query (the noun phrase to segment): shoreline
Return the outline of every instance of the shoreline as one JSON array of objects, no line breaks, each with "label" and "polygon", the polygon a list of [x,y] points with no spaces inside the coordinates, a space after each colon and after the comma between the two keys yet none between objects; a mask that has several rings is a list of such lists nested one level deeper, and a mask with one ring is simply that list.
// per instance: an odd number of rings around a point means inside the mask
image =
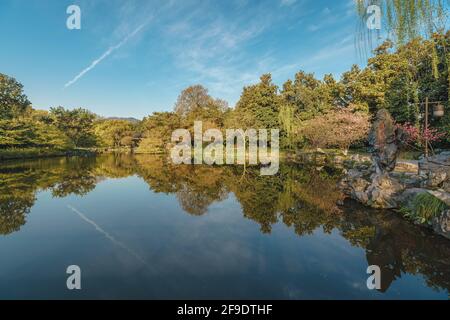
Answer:
[{"label": "shoreline", "polygon": [[98,154],[98,152],[90,150],[82,149],[58,150],[52,149],[30,148],[24,149],[0,149],[0,162],[12,160],[28,160],[32,159],[53,158],[57,157],[78,156],[93,156]]}]

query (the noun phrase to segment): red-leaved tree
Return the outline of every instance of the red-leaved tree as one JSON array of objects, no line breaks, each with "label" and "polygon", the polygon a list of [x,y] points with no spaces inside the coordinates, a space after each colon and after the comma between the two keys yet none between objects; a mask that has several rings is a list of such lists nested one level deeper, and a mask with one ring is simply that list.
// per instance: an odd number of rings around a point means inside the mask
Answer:
[{"label": "red-leaved tree", "polygon": [[439,142],[446,137],[446,132],[441,132],[437,129],[433,128],[420,128],[410,123],[403,124],[397,124],[397,128],[401,131],[401,139],[404,144],[411,146],[415,145],[421,147],[425,145],[426,141],[430,143]]},{"label": "red-leaved tree", "polygon": [[352,107],[349,107],[344,109],[338,109],[331,111],[324,115],[316,117],[310,120],[302,122],[298,131],[299,134],[303,136],[310,145],[317,148],[325,148],[336,147],[342,149],[346,153],[351,145],[367,138],[368,132],[370,128],[370,119],[368,114],[360,112],[355,112]]}]

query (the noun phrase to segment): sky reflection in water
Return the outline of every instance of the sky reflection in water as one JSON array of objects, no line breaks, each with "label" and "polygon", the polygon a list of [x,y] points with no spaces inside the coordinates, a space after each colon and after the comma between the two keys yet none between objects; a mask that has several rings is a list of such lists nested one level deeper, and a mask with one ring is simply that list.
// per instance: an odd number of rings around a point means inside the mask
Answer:
[{"label": "sky reflection in water", "polygon": [[[430,298],[447,299],[450,286],[450,242],[402,220],[392,213],[371,211],[351,203],[342,208],[335,207],[339,195],[335,188],[340,170],[307,168],[283,164],[278,175],[273,177],[260,177],[258,168],[228,167],[174,166],[155,156],[118,156],[110,155],[93,158],[63,158],[10,162],[0,165],[0,298],[51,298],[74,299],[80,298],[203,299],[379,299]],[[80,265],[82,272],[82,291],[69,291],[66,287],[66,267],[73,264]],[[382,291],[371,291],[366,288],[367,266],[375,264],[382,268]]]}]

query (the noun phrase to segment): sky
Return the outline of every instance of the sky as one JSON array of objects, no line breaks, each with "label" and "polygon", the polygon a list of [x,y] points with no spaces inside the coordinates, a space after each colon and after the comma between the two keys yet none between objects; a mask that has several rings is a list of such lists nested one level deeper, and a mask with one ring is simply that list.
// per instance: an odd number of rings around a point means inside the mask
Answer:
[{"label": "sky", "polygon": [[[261,74],[270,73],[278,86],[301,70],[314,73],[318,78],[330,72],[337,78],[354,64],[364,64],[355,47],[355,38],[359,21],[354,8],[354,0],[112,0],[0,0],[0,73],[14,77],[24,85],[24,90],[35,108],[42,109],[59,106],[69,108],[84,107],[102,116],[132,117],[141,118],[157,111],[171,111],[180,92],[190,85],[201,84],[207,88],[212,96],[226,100],[232,107],[237,102],[244,86],[257,83]],[[66,11],[69,5],[78,5],[81,10],[81,30],[69,30],[65,24],[70,15]]]}]

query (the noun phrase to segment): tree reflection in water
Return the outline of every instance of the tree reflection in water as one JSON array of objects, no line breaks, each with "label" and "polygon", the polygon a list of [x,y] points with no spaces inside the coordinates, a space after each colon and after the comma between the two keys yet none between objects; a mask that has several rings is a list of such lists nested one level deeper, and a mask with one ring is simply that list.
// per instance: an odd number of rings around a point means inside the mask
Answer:
[{"label": "tree reflection in water", "polygon": [[92,191],[98,182],[110,178],[123,178],[133,175],[141,177],[153,192],[175,194],[182,208],[189,214],[197,216],[207,214],[212,203],[223,201],[230,194],[234,195],[241,206],[244,217],[258,223],[262,233],[270,233],[274,224],[281,222],[290,227],[300,236],[311,234],[320,227],[326,234],[336,230],[353,245],[365,250],[368,265],[379,265],[382,271],[382,289],[383,293],[403,273],[422,274],[431,288],[450,290],[450,242],[423,229],[414,226],[390,212],[374,212],[350,202],[340,208],[335,207],[340,195],[335,186],[340,174],[339,170],[308,168],[287,164],[282,165],[277,176],[260,176],[259,168],[251,167],[244,171],[242,167],[178,166],[171,165],[163,157],[143,155],[111,155],[91,158],[65,158],[9,162],[0,166],[0,235],[7,235],[19,231],[34,204],[37,191],[49,190],[54,197],[65,197],[72,194],[83,196]]}]

